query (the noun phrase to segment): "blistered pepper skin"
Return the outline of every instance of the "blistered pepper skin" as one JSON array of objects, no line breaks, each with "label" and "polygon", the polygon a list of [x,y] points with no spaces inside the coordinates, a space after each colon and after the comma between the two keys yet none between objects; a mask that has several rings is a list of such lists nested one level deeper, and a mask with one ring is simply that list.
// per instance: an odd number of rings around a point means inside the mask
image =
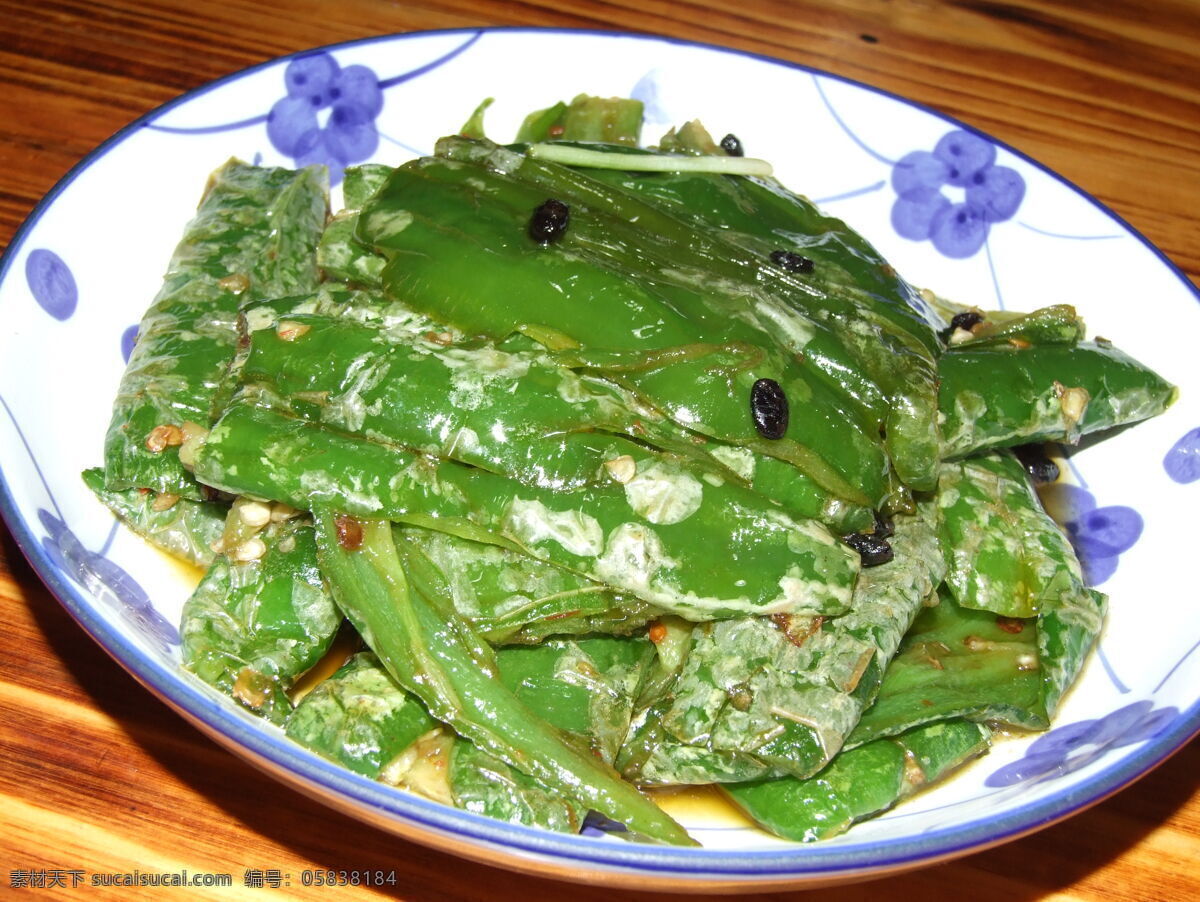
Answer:
[{"label": "blistered pepper skin", "polygon": [[[431,160],[399,169],[360,218],[360,237],[391,259],[382,277],[386,289],[429,315],[446,320],[466,332],[499,338],[534,325],[550,330],[577,347],[645,354],[648,365],[610,376],[629,385],[683,427],[792,462],[834,496],[856,503],[877,505],[886,493],[887,457],[847,394],[831,389],[822,373],[778,346],[751,314],[741,318],[685,272],[686,261],[670,263],[646,274],[645,254],[661,255],[664,250],[643,246],[648,228],[630,229],[610,210],[582,208],[573,194],[573,227],[551,248],[540,247],[523,233],[529,209],[542,201],[549,186],[522,182],[474,164],[453,160]],[[779,440],[759,436],[746,409],[750,389],[758,378],[774,378],[795,404],[805,404],[806,417]],[[655,358],[656,352],[700,346],[727,353],[731,361],[685,353]],[[472,261],[452,271],[432,263],[443,253]],[[520,292],[508,291],[504,285],[522,285]]]},{"label": "blistered pepper skin", "polygon": [[201,498],[198,486],[180,457],[178,436],[155,442],[155,430],[178,430],[188,422],[205,429],[211,422],[220,384],[236,347],[238,306],[252,298],[278,296],[313,290],[317,286],[316,247],[327,213],[327,183],[324,171],[314,167],[298,171],[259,168],[232,160],[213,175],[195,218],[188,226],[174,254],[161,290],[139,325],[138,338],[119,389],[105,443],[106,482],[109,489],[147,488],[195,499]]},{"label": "blistered pepper skin", "polygon": [[943,417],[943,457],[954,460],[983,450],[1047,441],[1074,443],[1083,435],[1142,420],[1162,413],[1177,398],[1178,390],[1156,373],[1111,345],[1094,342],[1037,344],[1026,347],[987,343],[979,347],[970,344],[946,352],[939,360],[939,408]]},{"label": "blistered pepper skin", "polygon": [[686,845],[695,844],[681,827],[633,787],[625,783],[596,759],[567,745],[555,729],[536,717],[479,662],[471,646],[483,644],[463,621],[443,616],[407,579],[388,524],[384,521],[363,522],[364,540],[361,549],[349,551],[339,545],[335,524],[337,514],[327,510],[314,512],[322,570],[332,585],[336,601],[398,684],[419,697],[433,715],[499,759],[609,817],[625,823],[631,832],[653,841]]}]

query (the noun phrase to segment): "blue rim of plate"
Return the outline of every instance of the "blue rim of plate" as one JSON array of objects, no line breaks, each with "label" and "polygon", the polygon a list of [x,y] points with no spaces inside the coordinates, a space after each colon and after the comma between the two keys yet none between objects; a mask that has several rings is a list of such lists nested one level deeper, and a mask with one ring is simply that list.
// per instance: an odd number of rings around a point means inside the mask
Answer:
[{"label": "blue rim of plate", "polygon": [[[1175,719],[1171,727],[1122,760],[1064,790],[996,818],[983,818],[926,832],[918,837],[831,846],[799,844],[793,849],[719,851],[612,842],[518,826],[447,807],[362,777],[308,752],[280,735],[262,731],[200,685],[156,665],[115,629],[95,615],[80,589],[52,562],[19,513],[3,472],[0,468],[0,512],[25,557],[56,598],[95,641],[145,687],[209,731],[235,743],[270,770],[276,769],[327,796],[333,795],[433,835],[409,837],[435,845],[439,834],[494,850],[500,865],[548,859],[561,866],[591,865],[609,873],[637,873],[647,878],[700,884],[713,880],[756,883],[861,877],[948,859],[999,844],[1055,823],[1107,798],[1159,765],[1200,732],[1200,700]],[[261,69],[320,49],[331,50],[440,35],[553,34],[619,38],[685,46],[772,63],[852,85],[930,114],[997,144],[1093,204],[1147,248],[1200,301],[1200,292],[1166,255],[1112,210],[1067,179],[1002,141],[921,103],[853,79],[766,55],[672,37],[611,30],[503,26],[430,30],[371,37],[311,48],[256,64],[210,82],[165,103],[123,127],[73,166],[34,208],[0,258],[0,285],[28,234],[55,200],[80,174],[127,137],[175,107]]]}]

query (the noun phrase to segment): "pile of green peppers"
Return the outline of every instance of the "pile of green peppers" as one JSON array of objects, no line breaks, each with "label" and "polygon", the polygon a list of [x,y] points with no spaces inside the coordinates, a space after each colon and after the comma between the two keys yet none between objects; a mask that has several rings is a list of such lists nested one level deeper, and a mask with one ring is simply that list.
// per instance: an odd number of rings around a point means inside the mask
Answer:
[{"label": "pile of green peppers", "polygon": [[832,836],[937,780],[988,748],[990,727],[1045,730],[1102,628],[1105,597],[1086,586],[1070,543],[1044,510],[1014,447],[1078,438],[1160,413],[1176,389],[1105,341],[1091,342],[1068,304],[1021,315],[962,308],[909,286],[862,237],[769,177],[739,174],[739,141],[714,142],[696,122],[667,134],[655,152],[640,149],[641,105],[584,97],[531,114],[511,146],[484,138],[481,110],[429,158],[346,170],[343,210],[330,218],[324,171],[259,168],[232,160],[214,174],[143,323],[115,403],[102,466],[83,474],[88,485],[135,533],[206,570],[182,614],[183,665],[311,750],[364,775],[509,822],[577,833],[593,811],[633,840],[686,844],[693,840],[643,789],[714,783],[764,829],[802,842]]}]

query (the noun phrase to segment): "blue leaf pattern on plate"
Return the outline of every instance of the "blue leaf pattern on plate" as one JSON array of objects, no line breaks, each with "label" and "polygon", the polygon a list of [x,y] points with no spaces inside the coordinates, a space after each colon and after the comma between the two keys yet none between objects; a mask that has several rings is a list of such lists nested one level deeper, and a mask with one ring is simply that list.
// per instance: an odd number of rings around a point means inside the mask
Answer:
[{"label": "blue leaf pattern on plate", "polygon": [[329,167],[331,183],[338,183],[346,166],[369,159],[378,147],[379,135],[375,121],[383,108],[383,96],[378,78],[370,68],[362,65],[340,66],[330,53],[320,52],[295,58],[285,69],[284,78],[287,96],[276,102],[267,117],[267,137],[278,151],[294,159],[297,166],[320,164]]},{"label": "blue leaf pattern on plate", "polygon": [[178,645],[180,640],[178,630],[155,610],[147,593],[125,570],[101,554],[89,551],[61,519],[43,509],[38,509],[38,516],[47,534],[42,540],[42,545],[48,556],[68,575],[75,580],[97,599],[105,599],[135,631],[165,652],[168,645]]},{"label": "blue leaf pattern on plate", "polygon": [[[916,241],[929,240],[940,253],[951,258],[970,258],[983,247],[992,225],[1013,218],[1024,198],[1025,182],[1014,169],[995,165],[996,149],[992,143],[966,130],[954,130],[943,136],[932,151],[912,151],[894,165],[891,182],[897,196],[891,212],[892,226],[901,237]],[[964,189],[962,201],[954,202],[942,192],[946,186]]]},{"label": "blue leaf pattern on plate", "polygon": [[34,299],[44,311],[61,322],[69,319],[75,311],[78,301],[78,291],[72,272],[65,262],[53,251],[39,248],[31,251],[26,260],[25,269],[26,279]]},{"label": "blue leaf pattern on plate", "polygon": [[1153,700],[1142,700],[1114,711],[1102,718],[1077,722],[1054,729],[1032,742],[1022,758],[995,771],[985,781],[985,786],[1004,787],[1026,782],[1041,782],[1063,776],[1084,767],[1102,757],[1111,750],[1149,739],[1162,732],[1180,715],[1174,706],[1155,710]]},{"label": "blue leaf pattern on plate", "polygon": [[1168,476],[1178,484],[1187,484],[1200,480],[1200,427],[1189,431],[1176,442],[1164,457],[1163,466]]}]

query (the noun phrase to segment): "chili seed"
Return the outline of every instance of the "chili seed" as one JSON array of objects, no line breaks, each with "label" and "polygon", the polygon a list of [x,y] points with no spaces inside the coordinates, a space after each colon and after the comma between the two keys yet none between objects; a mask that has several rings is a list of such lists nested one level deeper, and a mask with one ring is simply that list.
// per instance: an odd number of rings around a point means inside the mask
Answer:
[{"label": "chili seed", "polygon": [[1030,444],[1013,448],[1014,452],[1035,484],[1043,484],[1055,482],[1059,478],[1060,468],[1045,452],[1044,446],[1037,444]]},{"label": "chili seed", "polygon": [[146,448],[153,453],[160,453],[168,447],[178,446],[182,444],[184,439],[183,432],[179,426],[172,424],[161,424],[156,426],[148,433],[145,443]]},{"label": "chili seed", "polygon": [[528,232],[531,238],[541,244],[545,245],[558,240],[566,230],[569,222],[569,208],[567,204],[555,199],[548,199],[533,212],[529,225]]},{"label": "chili seed", "polygon": [[346,515],[339,515],[334,522],[339,546],[344,549],[350,551],[356,550],[361,547],[364,537],[361,523],[353,517]]},{"label": "chili seed", "polygon": [[789,272],[807,274],[814,271],[814,261],[797,253],[785,250],[776,250],[769,255],[772,262]]},{"label": "chili seed", "polygon": [[784,391],[776,381],[768,378],[764,378],[756,381],[752,387],[750,395],[750,405],[753,421],[759,434],[768,439],[780,439],[786,434],[789,418],[789,405]]},{"label": "chili seed", "polygon": [[734,157],[744,157],[744,149],[738,137],[731,133],[726,135],[720,140],[720,145],[727,155]]},{"label": "chili seed", "polygon": [[236,561],[244,563],[262,558],[266,551],[266,546],[262,539],[257,537],[253,537],[243,542],[233,550],[230,556]]},{"label": "chili seed", "polygon": [[884,539],[873,534],[861,533],[856,533],[843,536],[843,541],[859,553],[862,566],[871,567],[886,563],[893,559],[894,553],[889,543]]}]

